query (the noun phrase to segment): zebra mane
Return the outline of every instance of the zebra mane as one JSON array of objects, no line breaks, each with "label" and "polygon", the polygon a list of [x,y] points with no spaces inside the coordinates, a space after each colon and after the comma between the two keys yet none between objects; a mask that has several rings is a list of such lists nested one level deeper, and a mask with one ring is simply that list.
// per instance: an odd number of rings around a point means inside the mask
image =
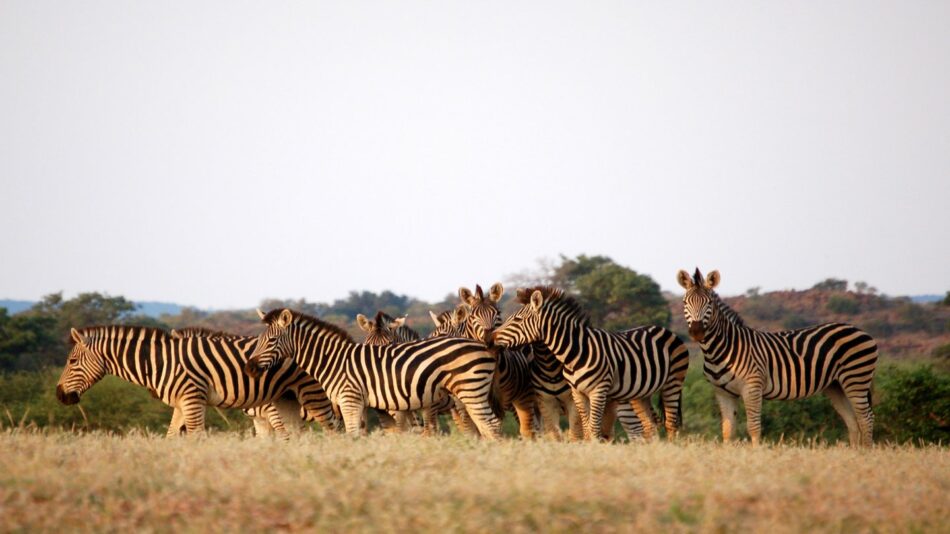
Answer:
[{"label": "zebra mane", "polygon": [[[293,310],[289,310],[292,314],[295,322],[301,323],[308,326],[315,326],[332,334],[337,336],[350,343],[355,343],[355,341],[346,330],[338,326],[307,314]],[[283,308],[277,308],[269,312],[262,318],[262,322],[268,324],[272,324],[277,318],[283,310]]]},{"label": "zebra mane", "polygon": [[519,302],[524,305],[530,303],[531,295],[536,291],[540,291],[545,302],[550,302],[557,303],[571,315],[576,318],[583,324],[589,324],[589,316],[587,310],[571,296],[565,293],[562,289],[556,287],[544,285],[519,289],[516,293],[516,297]]},{"label": "zebra mane", "polygon": [[710,295],[714,303],[718,304],[720,311],[725,319],[736,326],[745,326],[744,321],[738,313],[725,303],[715,291],[709,291]]},{"label": "zebra mane", "polygon": [[176,329],[175,330],[176,337],[173,333],[172,337],[188,338],[195,337],[241,337],[237,334],[231,333],[204,327],[186,327],[188,328]]},{"label": "zebra mane", "polygon": [[[169,332],[158,328],[141,326],[112,324],[113,325],[97,325],[79,328],[75,329],[83,336],[91,339],[114,338],[118,337],[123,338],[134,337],[144,332],[149,337],[156,339],[161,339],[170,338]],[[70,346],[75,345],[75,340],[70,336],[68,337]]]}]

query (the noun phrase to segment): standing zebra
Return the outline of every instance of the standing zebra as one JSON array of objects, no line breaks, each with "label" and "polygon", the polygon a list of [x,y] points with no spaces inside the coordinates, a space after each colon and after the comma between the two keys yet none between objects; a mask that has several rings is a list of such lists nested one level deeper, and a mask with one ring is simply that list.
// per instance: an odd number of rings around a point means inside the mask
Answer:
[{"label": "standing zebra", "polygon": [[[110,325],[71,330],[72,347],[56,389],[57,398],[64,404],[77,404],[82,394],[108,373],[147,388],[156,397],[175,409],[167,435],[178,435],[183,424],[189,434],[204,433],[205,407],[250,408],[275,402],[299,377],[301,372],[291,365],[282,365],[252,381],[241,372],[246,360],[246,354],[231,342],[218,338],[173,338],[163,330],[136,326]],[[277,409],[273,405],[266,415],[278,434],[284,438],[287,434]]]},{"label": "standing zebra", "polygon": [[522,308],[508,318],[493,334],[494,343],[505,348],[541,341],[564,366],[564,376],[573,389],[575,404],[585,422],[585,438],[592,439],[601,431],[605,410],[611,401],[630,402],[642,425],[644,438],[651,439],[656,431],[650,395],[661,391],[665,415],[665,424],[668,435],[674,436],[679,427],[682,386],[688,367],[688,352],[683,342],[669,330],[655,326],[640,327],[621,332],[611,332],[591,327],[586,314],[575,300],[554,287],[541,286],[517,292]]},{"label": "standing zebra", "polygon": [[[522,438],[534,438],[535,393],[532,382],[530,351],[502,349],[498,353],[498,363],[495,376],[495,388],[503,410],[515,410],[519,423],[519,432]],[[480,286],[476,285],[475,293],[464,287],[459,288],[459,299],[471,309],[465,324],[464,337],[490,344],[491,332],[502,323],[498,305],[504,293],[504,289],[501,283],[495,283],[490,288],[487,297]]]},{"label": "standing zebra", "polygon": [[[337,431],[340,423],[333,414],[331,404],[322,387],[305,372],[299,371],[296,376],[288,385],[285,392],[272,407],[271,403],[244,409],[244,413],[252,418],[256,434],[262,436],[271,434],[276,430],[270,422],[272,411],[275,407],[287,430],[299,431],[304,421],[310,422],[317,421],[328,431]],[[233,349],[240,352],[244,361],[248,357],[257,338],[233,334],[200,327],[188,327],[181,329],[172,329],[170,333],[172,338],[190,338],[194,337],[217,338],[230,344]]]},{"label": "standing zebra", "polygon": [[270,311],[262,320],[267,326],[245,368],[246,373],[254,376],[280,366],[284,361],[292,360],[317,379],[340,408],[348,435],[358,434],[364,407],[401,411],[429,408],[440,401],[448,392],[462,402],[483,436],[493,440],[500,436],[500,426],[491,409],[489,399],[492,377],[496,364],[494,355],[483,345],[466,339],[442,337],[384,346],[358,344],[342,329],[318,319],[287,309]]},{"label": "standing zebra", "polygon": [[877,359],[877,344],[868,334],[851,325],[831,323],[795,330],[776,332],[759,331],[745,325],[739,315],[722,301],[714,290],[720,282],[720,273],[714,270],[704,279],[697,267],[692,279],[686,271],[680,270],[677,279],[686,292],[684,296],[684,312],[691,337],[700,344],[704,354],[704,375],[714,387],[722,418],[723,441],[730,442],[735,426],[737,402],[741,396],[746,409],[747,425],[753,445],[757,445],[761,436],[761,407],[763,399],[799,399],[823,392],[829,397],[835,409],[847,425],[852,446],[872,444],[873,416],[871,405],[871,387]]}]

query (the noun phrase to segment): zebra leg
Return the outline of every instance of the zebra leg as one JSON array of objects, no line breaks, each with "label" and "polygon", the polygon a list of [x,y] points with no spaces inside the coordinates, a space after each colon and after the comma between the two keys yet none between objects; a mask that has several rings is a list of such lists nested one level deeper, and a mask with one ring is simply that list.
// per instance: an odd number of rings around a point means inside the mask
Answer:
[{"label": "zebra leg", "polygon": [[472,419],[469,415],[464,405],[461,401],[454,399],[454,405],[450,410],[454,421],[457,427],[462,433],[472,437],[478,437],[480,434],[477,427]]},{"label": "zebra leg", "polygon": [[519,432],[521,437],[525,439],[534,439],[534,427],[533,423],[534,413],[534,400],[532,395],[512,402],[519,421]]},{"label": "zebra leg", "polygon": [[585,394],[576,389],[572,388],[571,391],[574,404],[583,428],[583,440],[589,440],[593,438],[589,431],[589,399]]},{"label": "zebra leg", "polygon": [[742,398],[745,406],[747,422],[747,429],[749,433],[753,447],[758,446],[761,438],[761,423],[762,391],[761,384],[754,382],[748,382],[743,390]]},{"label": "zebra leg", "polygon": [[656,423],[654,412],[650,398],[632,400],[630,404],[639,419],[643,429],[643,438],[647,441],[652,441],[656,435]]},{"label": "zebra leg", "polygon": [[260,437],[270,436],[273,432],[273,428],[267,419],[258,415],[249,415],[253,424],[255,436]]},{"label": "zebra leg", "polygon": [[607,400],[606,395],[607,389],[604,385],[591,391],[587,396],[589,403],[589,409],[587,421],[587,433],[588,439],[596,439],[601,431]]},{"label": "zebra leg", "polygon": [[541,415],[541,419],[544,435],[548,438],[556,440],[560,440],[560,406],[557,398],[553,396],[538,393],[537,398],[537,404]]},{"label": "zebra leg", "polygon": [[682,417],[682,391],[685,373],[685,369],[680,376],[671,376],[660,393],[664,418],[664,424],[666,431],[668,440],[674,440],[683,424]]},{"label": "zebra leg", "polygon": [[365,407],[356,399],[346,399],[339,402],[339,407],[344,423],[346,435],[353,437],[359,437],[362,432],[362,422]]},{"label": "zebra leg", "polygon": [[206,401],[202,395],[197,395],[181,400],[180,405],[185,421],[184,420],[187,434],[196,436],[205,434],[205,419]]},{"label": "zebra leg", "polygon": [[289,441],[290,437],[278,410],[274,404],[268,404],[261,407],[262,414],[266,419],[278,437],[284,441]]},{"label": "zebra leg", "polygon": [[559,402],[564,408],[569,424],[569,433],[571,441],[581,441],[584,437],[584,422],[582,417],[576,406],[571,394],[570,393],[563,395]]},{"label": "zebra leg", "polygon": [[177,437],[181,435],[184,424],[184,415],[180,407],[176,405],[174,408],[172,418],[165,437]]},{"label": "zebra leg", "polygon": [[414,417],[413,413],[406,411],[396,411],[390,413],[395,422],[393,429],[403,432],[410,430],[412,426],[412,421]]},{"label": "zebra leg", "polygon": [[722,423],[722,437],[724,443],[728,443],[732,440],[736,425],[736,419],[738,402],[738,398],[726,391],[716,388],[715,395],[720,410]]},{"label": "zebra leg", "polygon": [[621,425],[631,441],[640,440],[644,439],[644,430],[640,419],[630,403],[620,403],[617,408],[617,417]]},{"label": "zebra leg", "polygon": [[858,426],[856,417],[850,403],[838,383],[836,381],[824,390],[825,395],[830,399],[833,406],[836,411],[846,424],[849,436],[849,441],[851,446],[858,446],[861,442],[861,434]]},{"label": "zebra leg", "polygon": [[600,438],[601,439],[607,442],[612,442],[614,438],[614,428],[617,417],[617,401],[609,401],[605,407],[603,421],[601,425]]},{"label": "zebra leg", "polygon": [[861,437],[861,444],[868,446],[873,445],[873,431],[874,417],[871,404],[871,383],[854,383],[846,385],[842,384],[842,388],[854,412]]},{"label": "zebra leg", "polygon": [[422,409],[423,418],[424,424],[422,434],[424,436],[434,436],[438,435],[438,416],[436,408],[433,406],[429,406]]}]

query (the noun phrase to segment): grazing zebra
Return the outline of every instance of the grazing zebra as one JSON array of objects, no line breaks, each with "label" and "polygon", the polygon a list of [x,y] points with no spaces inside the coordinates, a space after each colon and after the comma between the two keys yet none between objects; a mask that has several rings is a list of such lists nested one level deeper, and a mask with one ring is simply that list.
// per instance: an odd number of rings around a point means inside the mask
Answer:
[{"label": "grazing zebra", "polygon": [[674,436],[679,427],[682,386],[688,367],[688,352],[683,342],[669,330],[655,326],[640,327],[621,332],[611,332],[591,327],[586,314],[574,299],[554,287],[540,286],[518,292],[518,300],[523,304],[522,308],[508,318],[492,335],[495,344],[506,347],[542,342],[563,365],[565,378],[572,387],[575,403],[585,423],[585,438],[592,439],[601,431],[605,410],[611,401],[630,403],[643,427],[643,436],[650,440],[655,432],[655,422],[650,397],[654,392],[661,392],[665,415],[665,424],[668,435]]},{"label": "grazing zebra", "polygon": [[[303,421],[318,422],[328,431],[339,431],[340,421],[336,419],[332,411],[332,407],[322,387],[305,372],[299,371],[296,376],[287,386],[286,390],[272,408],[271,403],[244,409],[244,413],[252,418],[256,435],[270,435],[276,430],[269,420],[273,417],[272,409],[276,408],[286,429],[295,432],[301,430]],[[174,338],[208,337],[221,339],[231,344],[246,360],[257,338],[233,334],[200,327],[188,327],[181,329],[172,329],[170,335]],[[292,418],[287,417],[294,414]]]},{"label": "grazing zebra", "polygon": [[848,324],[831,323],[795,330],[776,332],[764,332],[746,326],[738,314],[724,303],[714,290],[720,282],[720,273],[714,270],[704,279],[697,267],[692,279],[686,271],[678,271],[678,282],[686,291],[684,298],[684,312],[691,337],[700,344],[704,354],[704,374],[713,386],[722,417],[723,441],[730,441],[734,431],[738,398],[742,398],[746,411],[748,429],[753,445],[759,444],[761,434],[761,407],[763,399],[789,400],[803,398],[822,392],[829,397],[835,409],[847,425],[852,446],[872,444],[873,416],[871,405],[871,387],[877,359],[877,347],[873,338],[857,328]]},{"label": "grazing zebra", "polygon": [[429,408],[440,401],[448,392],[463,403],[482,435],[489,439],[500,437],[500,424],[492,412],[489,399],[492,378],[496,364],[494,354],[483,345],[466,339],[441,337],[393,345],[378,346],[358,344],[343,330],[319,319],[286,309],[270,311],[262,320],[267,326],[245,368],[247,374],[254,376],[280,366],[284,361],[292,360],[318,380],[333,401],[339,405],[347,433],[353,435],[359,434],[364,407],[401,411]]},{"label": "grazing zebra", "polygon": [[[188,434],[204,433],[205,406],[247,408],[268,404],[279,398],[300,373],[293,365],[282,365],[253,380],[240,372],[246,361],[245,353],[228,341],[220,338],[173,338],[163,330],[138,326],[110,325],[70,330],[72,346],[56,389],[57,398],[64,404],[77,404],[82,394],[108,373],[147,388],[154,396],[175,409],[167,435],[178,435],[183,424]],[[276,407],[266,413],[269,420],[279,435],[286,438],[287,434]]]}]

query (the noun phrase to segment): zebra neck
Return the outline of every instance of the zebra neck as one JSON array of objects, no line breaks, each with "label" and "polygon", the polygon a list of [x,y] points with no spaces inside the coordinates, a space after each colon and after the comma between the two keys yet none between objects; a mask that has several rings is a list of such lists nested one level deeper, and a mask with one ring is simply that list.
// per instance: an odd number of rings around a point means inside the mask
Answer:
[{"label": "zebra neck", "polygon": [[101,340],[98,353],[102,356],[107,374],[111,374],[137,385],[153,389],[153,378],[156,373],[155,367],[161,365],[160,360],[152,362],[150,344],[152,340],[144,339],[140,345],[133,339],[107,339]]},{"label": "zebra neck", "polygon": [[302,335],[298,337],[294,351],[296,364],[302,369],[322,383],[336,376],[341,363],[341,359],[355,343],[331,332],[324,331],[319,329],[302,330]]},{"label": "zebra neck", "polygon": [[555,357],[567,369],[572,371],[577,364],[582,361],[584,353],[583,349],[588,333],[588,327],[569,317],[561,316],[550,316],[542,319],[541,329],[542,342]]},{"label": "zebra neck", "polygon": [[733,342],[739,335],[739,330],[747,327],[738,325],[726,318],[721,308],[715,312],[715,318],[710,325],[706,338],[703,343],[700,344],[706,359],[713,362],[721,361],[724,357],[729,356],[730,350],[736,346]]}]

